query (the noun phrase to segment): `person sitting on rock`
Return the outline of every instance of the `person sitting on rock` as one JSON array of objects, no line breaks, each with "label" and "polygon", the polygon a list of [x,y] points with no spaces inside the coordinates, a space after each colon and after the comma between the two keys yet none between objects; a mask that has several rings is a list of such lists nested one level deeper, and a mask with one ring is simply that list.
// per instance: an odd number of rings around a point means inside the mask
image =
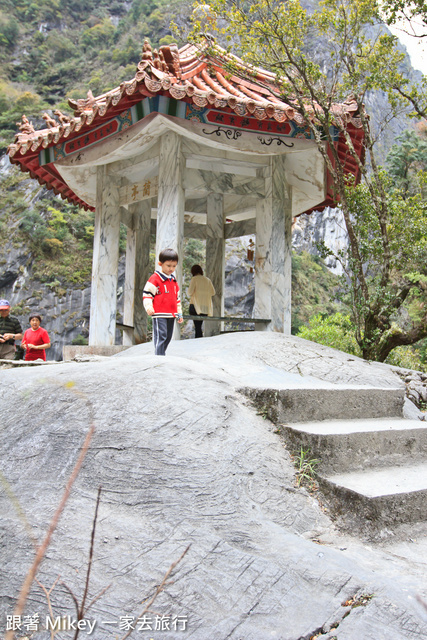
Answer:
[{"label": "person sitting on rock", "polygon": [[10,304],[8,300],[2,299],[0,301],[0,359],[14,360],[15,354],[15,340],[18,340],[22,338],[22,329],[19,320],[15,317],[10,315]]},{"label": "person sitting on rock", "polygon": [[33,312],[30,316],[29,320],[31,328],[25,331],[21,344],[26,350],[25,361],[34,361],[40,359],[46,361],[46,349],[50,348],[51,344],[49,336],[46,330],[41,327],[41,316]]}]

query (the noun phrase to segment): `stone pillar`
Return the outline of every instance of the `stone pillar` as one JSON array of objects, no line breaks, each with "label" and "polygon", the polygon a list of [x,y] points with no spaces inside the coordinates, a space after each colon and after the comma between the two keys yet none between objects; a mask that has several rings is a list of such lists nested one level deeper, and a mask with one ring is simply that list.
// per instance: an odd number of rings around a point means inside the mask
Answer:
[{"label": "stone pillar", "polygon": [[136,238],[136,233],[133,227],[133,216],[130,216],[132,226],[127,227],[126,257],[125,268],[124,296],[123,309],[123,324],[132,328],[123,328],[123,346],[130,346],[135,344],[133,327],[134,317],[135,281]]},{"label": "stone pillar", "polygon": [[257,219],[255,295],[255,316],[271,318],[269,325],[261,325],[260,328],[291,334],[291,268],[292,246],[292,196],[291,187],[286,182],[285,164],[287,156],[281,155],[271,157],[271,169],[266,178],[266,200],[257,204]]},{"label": "stone pillar", "polygon": [[97,166],[96,207],[94,234],[94,243],[91,294],[89,340],[89,346],[109,346],[115,344],[116,317],[120,219],[118,183],[112,177],[107,175],[106,166]]},{"label": "stone pillar", "polygon": [[134,328],[131,330],[124,329],[123,341],[124,345],[138,344],[147,341],[147,315],[144,310],[142,298],[143,294],[143,288],[150,274],[149,264],[151,212],[151,200],[145,200],[129,205],[129,212],[132,226],[128,228],[127,237],[125,283],[124,292],[124,308],[123,323]]},{"label": "stone pillar", "polygon": [[[272,281],[271,276],[271,247],[272,225],[272,193],[271,166],[258,171],[265,177],[265,198],[256,202],[256,235],[255,258],[255,267],[254,284],[255,288],[254,317],[267,319],[271,318]],[[265,331],[270,329],[269,324],[255,323],[255,330]]]},{"label": "stone pillar", "polygon": [[152,266],[150,266],[150,247],[151,225],[151,199],[134,204],[129,207],[132,212],[133,210],[136,238],[135,286],[134,319],[134,333],[135,343],[138,344],[147,341],[147,315],[143,306],[143,289],[145,284],[152,272]]},{"label": "stone pillar", "polygon": [[[206,251],[206,274],[211,280],[216,291],[216,294],[213,299],[213,312],[214,316],[224,316],[224,289],[225,267],[225,250],[224,227],[224,199],[222,194],[216,193],[212,193],[207,196],[207,228]],[[221,321],[209,321],[204,323],[204,336],[219,335],[221,326]]]},{"label": "stone pillar", "polygon": [[[179,260],[176,275],[182,293],[182,273],[184,226],[185,196],[183,185],[183,174],[185,166],[185,162],[181,149],[181,137],[174,132],[170,131],[161,136],[160,143],[157,222],[156,241],[156,269],[159,254],[162,249],[170,247],[178,252]],[[179,329],[175,323],[174,339],[179,339]]]}]

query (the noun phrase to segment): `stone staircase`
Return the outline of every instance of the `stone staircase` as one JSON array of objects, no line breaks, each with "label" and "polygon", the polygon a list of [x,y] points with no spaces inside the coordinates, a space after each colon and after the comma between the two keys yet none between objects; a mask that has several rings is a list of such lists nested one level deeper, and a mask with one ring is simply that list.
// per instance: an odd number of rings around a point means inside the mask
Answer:
[{"label": "stone staircase", "polygon": [[352,525],[362,529],[370,525],[376,528],[408,522],[427,521],[427,426],[425,422],[400,418],[376,418],[372,419],[338,420],[316,422],[296,423],[284,427],[285,438],[292,449],[309,448],[313,457],[320,459],[318,480],[320,489],[327,499],[335,515],[344,515]]},{"label": "stone staircase", "polygon": [[345,386],[332,389],[253,389],[244,391],[256,402],[261,412],[268,406],[268,415],[281,429],[290,450],[309,449],[312,457],[319,459],[318,474],[319,488],[333,513],[354,531],[377,530],[402,523],[427,521],[427,423],[419,420],[409,420],[402,417],[404,389],[360,388]]}]

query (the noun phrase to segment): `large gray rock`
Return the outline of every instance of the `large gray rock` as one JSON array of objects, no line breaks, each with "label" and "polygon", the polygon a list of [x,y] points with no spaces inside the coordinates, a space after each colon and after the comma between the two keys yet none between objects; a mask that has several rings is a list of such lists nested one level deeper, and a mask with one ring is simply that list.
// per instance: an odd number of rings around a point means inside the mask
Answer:
[{"label": "large gray rock", "polygon": [[[97,486],[103,486],[90,590],[91,598],[110,583],[111,587],[95,604],[86,618],[98,622],[92,637],[98,640],[120,638],[126,633],[118,628],[123,616],[138,616],[144,600],[189,543],[190,549],[153,608],[160,616],[188,616],[188,631],[135,632],[135,637],[204,640],[303,640],[319,633],[342,640],[405,640],[426,638],[427,614],[415,597],[427,598],[427,581],[422,567],[425,557],[414,563],[379,549],[371,549],[351,538],[341,538],[317,502],[304,491],[295,489],[293,466],[274,425],[257,414],[237,390],[242,378],[270,375],[292,380],[285,370],[286,350],[293,370],[295,353],[300,350],[298,384],[314,384],[309,374],[338,379],[339,352],[326,351],[312,359],[313,369],[302,356],[304,348],[317,348],[303,341],[264,333],[224,336],[174,343],[165,359],[152,355],[152,345],[139,345],[115,357],[99,361],[0,371],[0,401],[2,409],[1,472],[23,508],[32,533],[40,540],[53,514],[91,421],[97,426],[93,442],[37,577],[49,589],[58,575],[80,599],[83,590]],[[0,495],[1,533],[0,622],[2,629],[35,552],[25,527],[6,491]],[[374,374],[358,362],[357,382],[388,388],[396,383],[391,375]],[[70,594],[59,584],[51,595],[55,615],[75,614]],[[37,584],[32,589],[25,613],[47,615],[46,599]],[[356,594],[373,595],[359,608],[342,605]],[[351,365],[341,353],[342,380],[351,374]],[[31,636],[35,640],[49,640],[49,633],[40,630]],[[61,634],[61,640],[73,637],[71,632]],[[327,633],[335,621],[339,627]]]}]

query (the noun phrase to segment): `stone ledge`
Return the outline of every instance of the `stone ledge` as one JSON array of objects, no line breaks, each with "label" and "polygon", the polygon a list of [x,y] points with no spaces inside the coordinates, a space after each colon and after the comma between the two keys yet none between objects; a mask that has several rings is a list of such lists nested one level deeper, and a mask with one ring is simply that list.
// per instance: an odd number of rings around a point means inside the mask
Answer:
[{"label": "stone ledge", "polygon": [[58,361],[44,361],[40,359],[38,360],[32,361],[18,360],[0,359],[0,368],[26,367],[39,366],[58,364]]},{"label": "stone ledge", "polygon": [[63,348],[63,360],[68,361],[73,360],[77,356],[93,355],[96,356],[104,356],[108,357],[116,354],[129,348],[128,346],[121,345],[101,346],[79,345],[65,345]]}]

